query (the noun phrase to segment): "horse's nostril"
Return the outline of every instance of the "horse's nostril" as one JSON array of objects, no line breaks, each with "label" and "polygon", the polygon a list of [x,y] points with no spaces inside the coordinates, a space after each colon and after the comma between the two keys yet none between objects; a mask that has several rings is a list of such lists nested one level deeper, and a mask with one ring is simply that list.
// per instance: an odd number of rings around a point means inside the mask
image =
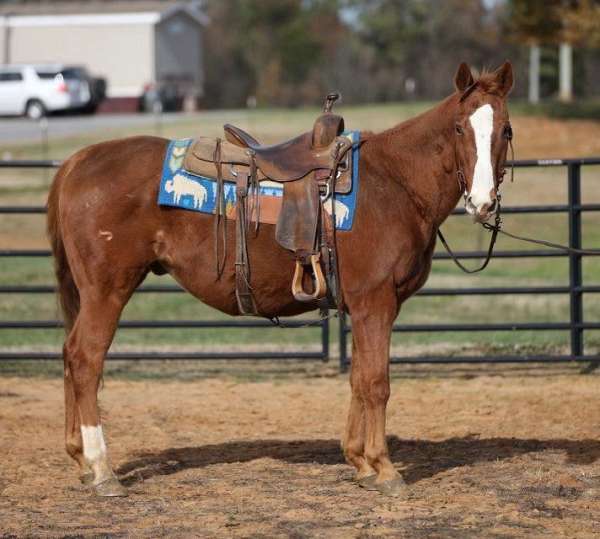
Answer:
[{"label": "horse's nostril", "polygon": [[497,203],[497,199],[494,199],[488,207],[487,210],[489,213],[493,213],[496,211]]}]

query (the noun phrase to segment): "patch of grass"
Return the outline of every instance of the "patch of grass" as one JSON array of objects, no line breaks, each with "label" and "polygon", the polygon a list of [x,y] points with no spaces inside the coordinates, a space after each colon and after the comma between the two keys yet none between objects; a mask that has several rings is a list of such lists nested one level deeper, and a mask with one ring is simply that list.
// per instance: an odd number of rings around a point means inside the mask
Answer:
[{"label": "patch of grass", "polygon": [[519,114],[550,117],[552,118],[571,119],[600,120],[600,100],[596,99],[577,99],[570,103],[567,103],[555,100],[547,100],[534,105],[526,102],[518,102],[511,105],[511,109]]}]

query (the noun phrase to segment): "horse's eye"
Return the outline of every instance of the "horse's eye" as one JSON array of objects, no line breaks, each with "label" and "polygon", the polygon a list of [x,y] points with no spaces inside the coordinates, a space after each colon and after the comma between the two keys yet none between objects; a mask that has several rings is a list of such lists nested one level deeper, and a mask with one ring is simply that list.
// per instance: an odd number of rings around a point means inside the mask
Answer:
[{"label": "horse's eye", "polygon": [[458,124],[455,125],[455,130],[458,135],[463,135],[464,133],[463,128]]},{"label": "horse's eye", "polygon": [[508,140],[512,140],[513,136],[512,128],[510,125],[506,125],[504,128],[504,130],[503,134],[504,138]]}]

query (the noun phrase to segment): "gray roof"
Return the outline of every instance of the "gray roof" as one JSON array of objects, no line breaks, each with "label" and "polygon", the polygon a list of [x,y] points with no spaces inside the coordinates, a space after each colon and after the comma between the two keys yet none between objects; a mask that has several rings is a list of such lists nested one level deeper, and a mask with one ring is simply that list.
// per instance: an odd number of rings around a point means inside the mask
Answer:
[{"label": "gray roof", "polygon": [[0,4],[0,16],[5,15],[52,15],[109,13],[157,12],[161,14],[161,19],[167,18],[176,12],[183,10],[201,24],[206,25],[209,19],[202,11],[203,2],[199,0],[192,1],[170,0],[67,0],[52,1],[48,0],[29,1],[25,0],[3,0]]},{"label": "gray roof", "polygon": [[176,14],[181,13],[185,13],[200,24],[204,26],[209,23],[209,17],[204,14],[197,4],[175,4],[169,7],[165,10],[161,12],[161,22],[167,19]]}]

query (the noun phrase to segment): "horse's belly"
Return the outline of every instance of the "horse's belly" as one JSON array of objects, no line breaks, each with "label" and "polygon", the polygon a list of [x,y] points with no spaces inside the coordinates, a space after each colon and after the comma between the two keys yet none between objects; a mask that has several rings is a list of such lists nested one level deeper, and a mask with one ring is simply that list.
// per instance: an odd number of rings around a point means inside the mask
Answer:
[{"label": "horse's belly", "polygon": [[[235,315],[239,314],[235,292],[235,223],[228,220],[226,246],[225,250],[221,233],[219,233],[219,261],[221,265],[225,251],[225,263],[220,277],[217,271],[217,253],[215,247],[214,224],[214,216],[186,212],[184,220],[189,224],[183,228],[178,227],[162,239],[162,248],[161,263],[182,287],[204,303],[227,314]],[[259,234],[255,237],[253,231],[248,232],[248,248],[251,285],[260,313],[266,316],[280,316],[293,315],[315,309],[315,305],[300,303],[294,300],[291,290],[291,286],[294,269],[294,260],[291,254],[286,251],[276,243],[274,235],[274,226],[260,224]],[[189,226],[190,221],[195,221],[197,226]]]}]

